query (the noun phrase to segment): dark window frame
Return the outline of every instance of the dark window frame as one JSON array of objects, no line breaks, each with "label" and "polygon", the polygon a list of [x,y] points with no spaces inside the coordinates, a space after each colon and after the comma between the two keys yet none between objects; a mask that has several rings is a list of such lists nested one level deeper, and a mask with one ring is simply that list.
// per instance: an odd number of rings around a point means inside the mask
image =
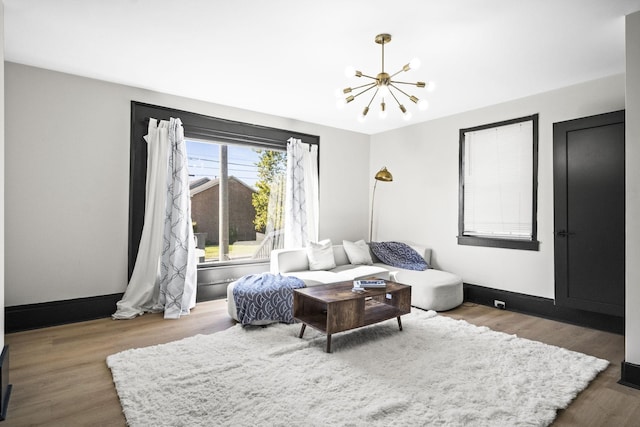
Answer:
[{"label": "dark window frame", "polygon": [[128,278],[131,278],[138,251],[144,219],[146,191],[147,147],[143,137],[148,132],[148,121],[150,117],[160,120],[168,120],[172,117],[180,118],[183,124],[185,137],[190,138],[210,140],[221,142],[250,145],[257,148],[274,149],[286,149],[287,140],[292,137],[301,140],[305,143],[319,145],[320,137],[299,132],[228,120],[181,110],[134,101],[131,101],[130,167],[129,200],[128,261]]},{"label": "dark window frame", "polygon": [[[459,245],[465,245],[526,250],[539,251],[539,242],[537,239],[537,212],[538,168],[538,133],[539,119],[538,114],[531,115],[503,121],[459,130],[459,202],[458,233],[457,240]],[[533,150],[532,209],[532,231],[530,240],[486,237],[482,236],[472,236],[464,235],[464,183],[465,133],[515,124],[528,121],[533,121],[532,150]]]}]

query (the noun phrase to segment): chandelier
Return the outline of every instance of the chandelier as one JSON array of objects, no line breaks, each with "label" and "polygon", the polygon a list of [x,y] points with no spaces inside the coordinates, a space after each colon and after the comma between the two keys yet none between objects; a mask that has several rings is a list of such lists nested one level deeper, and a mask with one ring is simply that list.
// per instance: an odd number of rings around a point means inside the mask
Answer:
[{"label": "chandelier", "polygon": [[[348,77],[354,77],[370,79],[371,81],[362,85],[353,87],[347,87],[337,94],[342,98],[338,102],[338,106],[341,107],[352,101],[357,97],[375,89],[373,95],[359,117],[359,121],[364,121],[374,100],[379,96],[380,102],[380,109],[379,114],[381,118],[385,118],[387,114],[386,105],[386,100],[392,97],[402,112],[404,120],[410,120],[412,116],[410,111],[397,99],[401,94],[417,105],[420,110],[425,110],[428,106],[426,99],[420,99],[415,96],[409,94],[397,86],[400,85],[408,85],[415,86],[419,88],[426,88],[429,92],[435,88],[432,82],[427,83],[419,81],[414,83],[395,80],[393,79],[400,73],[419,68],[420,64],[420,60],[415,58],[394,74],[389,74],[385,71],[384,52],[384,46],[391,41],[391,35],[385,33],[376,35],[375,42],[381,45],[382,53],[382,70],[375,77],[367,75],[360,71],[356,70],[352,67],[347,67],[344,74]],[[347,95],[345,99],[341,97]]]}]

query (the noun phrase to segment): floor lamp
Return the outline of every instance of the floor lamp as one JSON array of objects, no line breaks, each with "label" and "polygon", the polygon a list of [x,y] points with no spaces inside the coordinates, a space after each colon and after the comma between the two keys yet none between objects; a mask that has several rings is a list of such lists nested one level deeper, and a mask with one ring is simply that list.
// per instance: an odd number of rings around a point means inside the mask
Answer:
[{"label": "floor lamp", "polygon": [[381,170],[376,173],[372,198],[371,209],[371,215],[370,232],[369,241],[371,242],[372,238],[373,222],[374,205],[375,199],[375,195],[377,183],[378,181],[389,182],[393,181],[393,177],[391,173],[387,169],[385,166]]}]

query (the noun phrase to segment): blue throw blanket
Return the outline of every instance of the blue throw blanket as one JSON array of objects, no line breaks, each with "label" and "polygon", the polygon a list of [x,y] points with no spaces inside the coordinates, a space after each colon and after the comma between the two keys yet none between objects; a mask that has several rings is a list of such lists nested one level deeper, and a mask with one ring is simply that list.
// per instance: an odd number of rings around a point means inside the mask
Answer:
[{"label": "blue throw blanket", "polygon": [[372,251],[383,263],[396,267],[412,270],[417,270],[419,271],[428,269],[429,267],[427,263],[421,255],[408,245],[400,242],[370,242],[369,245]]},{"label": "blue throw blanket", "polygon": [[236,281],[233,291],[233,295],[237,311],[238,320],[243,326],[258,320],[272,320],[287,323],[293,323],[293,289],[306,287],[304,283],[300,278],[265,273],[245,276]]}]

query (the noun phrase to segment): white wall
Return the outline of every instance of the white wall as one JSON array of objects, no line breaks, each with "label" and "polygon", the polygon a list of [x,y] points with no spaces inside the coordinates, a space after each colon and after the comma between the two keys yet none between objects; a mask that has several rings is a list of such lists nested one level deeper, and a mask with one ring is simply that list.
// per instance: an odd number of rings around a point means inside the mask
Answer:
[{"label": "white wall", "polygon": [[640,115],[640,12],[636,12],[626,17],[626,139],[626,270],[626,312],[625,325],[626,331],[625,362],[640,365],[640,312],[638,308],[640,301],[640,248],[640,169],[638,165],[640,161],[640,123],[638,119]]},{"label": "white wall", "polygon": [[7,62],[5,66],[6,80],[6,237],[6,305],[11,306],[124,292],[127,279],[127,251],[130,109],[130,100],[155,104],[222,118],[320,135],[320,186],[321,212],[320,237],[334,240],[363,238],[367,235],[368,171],[369,136],[313,124],[247,111]]},{"label": "white wall", "polygon": [[[435,265],[456,273],[467,283],[548,298],[554,298],[553,234],[552,123],[561,121],[623,109],[625,84],[624,75],[618,75],[436,120],[372,136],[370,176],[384,163],[394,175],[394,182],[383,186],[379,184],[376,199],[376,233],[379,240],[399,239],[419,242],[432,246]],[[535,114],[539,112],[538,228],[540,251],[530,251],[457,245],[458,230],[458,197],[459,129]]]}]

